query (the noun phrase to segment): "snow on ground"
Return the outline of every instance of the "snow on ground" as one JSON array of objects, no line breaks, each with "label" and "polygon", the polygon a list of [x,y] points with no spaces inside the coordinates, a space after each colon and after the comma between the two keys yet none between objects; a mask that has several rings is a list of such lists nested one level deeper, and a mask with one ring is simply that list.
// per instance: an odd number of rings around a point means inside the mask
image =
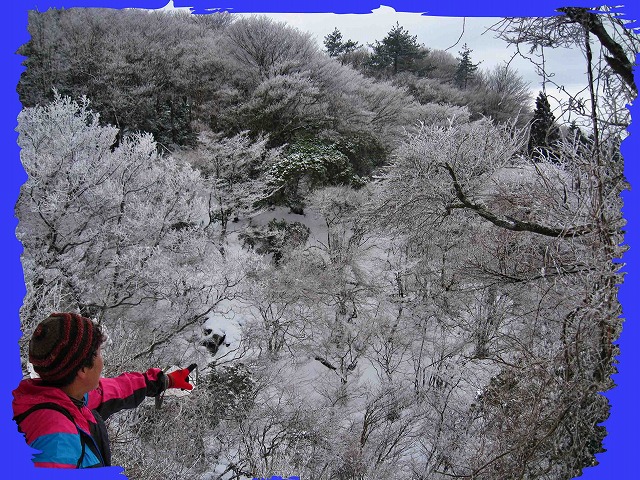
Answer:
[{"label": "snow on ground", "polygon": [[321,215],[310,209],[306,209],[303,215],[291,213],[287,207],[275,207],[268,210],[257,213],[246,218],[242,218],[238,222],[229,224],[230,241],[240,243],[236,236],[251,226],[266,226],[271,220],[284,220],[289,223],[299,222],[309,228],[310,232],[308,246],[317,246],[327,238],[327,227],[325,222]]},{"label": "snow on ground", "polygon": [[214,335],[225,336],[225,344],[230,344],[228,347],[224,344],[220,346],[217,356],[221,356],[234,349],[240,343],[241,337],[242,326],[246,324],[248,317],[244,312],[245,307],[238,303],[233,301],[224,301],[219,304],[217,309],[209,315],[202,325],[203,335],[202,340],[211,339]]}]

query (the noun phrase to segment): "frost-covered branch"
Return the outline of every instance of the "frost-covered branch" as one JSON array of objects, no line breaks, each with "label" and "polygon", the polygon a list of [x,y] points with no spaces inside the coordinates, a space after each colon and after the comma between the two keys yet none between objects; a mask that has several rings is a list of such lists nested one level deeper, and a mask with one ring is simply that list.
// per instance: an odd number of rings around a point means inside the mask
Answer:
[{"label": "frost-covered branch", "polygon": [[[455,172],[449,163],[444,163],[443,166],[450,175],[457,198],[465,208],[471,209],[483,218],[489,221],[499,227],[514,231],[524,231],[552,237],[574,237],[593,233],[594,227],[590,225],[586,225],[560,228],[558,227],[550,227],[531,222],[523,221],[510,217],[504,216],[500,216],[492,212],[483,205],[473,202],[467,197],[457,179]],[[451,205],[446,208],[459,208],[461,206]]]}]

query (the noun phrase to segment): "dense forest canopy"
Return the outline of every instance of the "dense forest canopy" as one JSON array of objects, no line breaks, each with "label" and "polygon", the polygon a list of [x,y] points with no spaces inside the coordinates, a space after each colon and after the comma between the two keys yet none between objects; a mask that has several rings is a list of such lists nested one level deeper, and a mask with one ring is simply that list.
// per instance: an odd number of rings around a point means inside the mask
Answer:
[{"label": "dense forest canopy", "polygon": [[[611,389],[621,323],[617,289],[624,236],[620,192],[627,188],[620,149],[630,119],[625,106],[637,96],[630,69],[639,50],[638,36],[605,7],[597,14],[569,8],[555,19],[508,18],[493,26],[495,35],[525,51],[571,45],[589,73],[581,95],[551,111],[546,87],[537,91],[506,64],[485,71],[473,58],[473,44],[460,47],[459,56],[418,43],[416,35],[396,23],[385,37],[363,46],[331,27],[321,46],[306,33],[263,16],[197,15],[128,10],[78,9],[29,12],[30,41],[20,48],[26,68],[17,87],[24,109],[17,120],[22,163],[28,175],[16,206],[27,294],[21,312],[26,371],[26,340],[37,322],[52,311],[73,310],[98,320],[109,333],[105,373],[199,363],[198,387],[185,398],[167,398],[160,413],[147,404],[108,420],[114,459],[131,479],[189,478],[230,480],[275,475],[297,475],[314,480],[413,479],[571,479],[598,462],[610,406],[600,392]],[[228,345],[210,347],[213,333],[224,334]],[[553,73],[542,71],[545,86]]]}]

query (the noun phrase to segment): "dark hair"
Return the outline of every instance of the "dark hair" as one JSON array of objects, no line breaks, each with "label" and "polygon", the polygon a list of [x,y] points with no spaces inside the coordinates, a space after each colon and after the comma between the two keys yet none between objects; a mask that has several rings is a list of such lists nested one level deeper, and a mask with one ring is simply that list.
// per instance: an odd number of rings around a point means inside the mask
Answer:
[{"label": "dark hair", "polygon": [[43,385],[59,387],[64,387],[71,384],[75,379],[79,371],[83,368],[93,368],[99,348],[105,342],[107,338],[99,324],[93,322],[93,331],[94,333],[89,351],[84,360],[75,368],[69,372],[69,374],[59,380],[55,381],[42,380]]}]

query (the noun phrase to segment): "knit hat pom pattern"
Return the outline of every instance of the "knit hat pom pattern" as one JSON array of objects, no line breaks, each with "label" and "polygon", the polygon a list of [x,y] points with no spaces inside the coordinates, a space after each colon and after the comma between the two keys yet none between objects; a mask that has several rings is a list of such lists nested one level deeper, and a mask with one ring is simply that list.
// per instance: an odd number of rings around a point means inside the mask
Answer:
[{"label": "knit hat pom pattern", "polygon": [[43,380],[53,382],[62,380],[82,365],[88,356],[92,345],[95,329],[93,322],[89,319],[73,313],[53,313],[36,327],[29,345],[29,360],[35,371]]}]

